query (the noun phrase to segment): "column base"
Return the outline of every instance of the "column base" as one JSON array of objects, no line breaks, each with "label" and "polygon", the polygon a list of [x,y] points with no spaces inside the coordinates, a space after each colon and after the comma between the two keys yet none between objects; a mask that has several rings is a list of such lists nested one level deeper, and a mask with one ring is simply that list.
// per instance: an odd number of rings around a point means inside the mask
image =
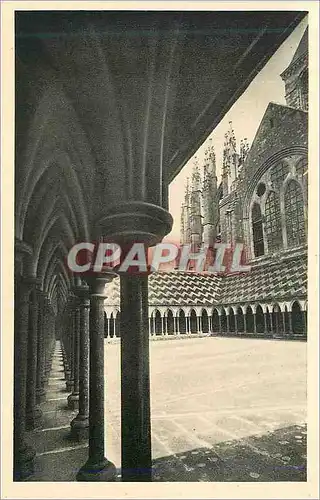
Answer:
[{"label": "column base", "polygon": [[34,473],[34,461],[36,453],[34,449],[31,446],[25,445],[23,449],[15,452],[14,464],[13,481],[22,481],[27,478]]},{"label": "column base", "polygon": [[89,435],[89,416],[81,415],[78,414],[71,422],[71,437],[79,441],[86,440],[88,439]]},{"label": "column base", "polygon": [[26,426],[27,430],[32,430],[40,427],[42,422],[42,412],[41,408],[37,405],[36,405],[31,412],[27,413],[26,418]]},{"label": "column base", "polygon": [[69,395],[67,399],[68,404],[68,408],[72,410],[78,410],[79,408],[79,393],[73,393]]},{"label": "column base", "polygon": [[83,467],[78,471],[76,478],[77,481],[96,482],[112,482],[116,481],[117,474],[117,470],[114,464],[105,458],[103,462],[98,464],[91,462],[90,458]]}]

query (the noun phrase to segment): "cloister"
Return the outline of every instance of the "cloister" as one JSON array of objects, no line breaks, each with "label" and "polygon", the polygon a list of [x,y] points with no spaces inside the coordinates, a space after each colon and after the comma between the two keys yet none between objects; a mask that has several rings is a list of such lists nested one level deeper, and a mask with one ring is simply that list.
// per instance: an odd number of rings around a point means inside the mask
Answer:
[{"label": "cloister", "polygon": [[[303,337],[307,336],[307,301],[297,299],[289,302],[244,304],[238,305],[207,307],[196,306],[182,307],[167,307],[163,306],[149,307],[149,333],[150,337],[179,335],[206,334],[224,335],[237,334],[260,335],[260,336]],[[120,337],[120,310],[106,305],[104,325],[105,338],[110,339]]]}]

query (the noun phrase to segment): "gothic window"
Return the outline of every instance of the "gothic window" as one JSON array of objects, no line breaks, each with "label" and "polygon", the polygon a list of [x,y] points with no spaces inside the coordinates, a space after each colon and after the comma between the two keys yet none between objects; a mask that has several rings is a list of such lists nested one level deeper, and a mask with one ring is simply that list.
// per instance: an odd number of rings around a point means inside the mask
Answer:
[{"label": "gothic window", "polygon": [[252,210],[252,229],[253,239],[254,253],[255,257],[260,257],[258,256],[264,255],[264,242],[263,237],[262,218],[261,209],[259,204],[254,203]]},{"label": "gothic window", "polygon": [[289,171],[287,164],[284,162],[280,162],[272,168],[271,173],[271,179],[272,183],[275,187],[279,187],[283,182],[287,176]]},{"label": "gothic window", "polygon": [[265,231],[267,239],[268,245],[268,251],[272,252],[277,250],[281,248],[283,244],[282,237],[281,217],[280,210],[280,203],[278,195],[273,191],[271,191],[268,196],[265,206]]},{"label": "gothic window", "polygon": [[299,184],[296,181],[292,180],[288,183],[285,195],[285,211],[286,217],[287,239],[289,248],[302,244],[306,239],[304,214],[304,204],[302,190]]}]

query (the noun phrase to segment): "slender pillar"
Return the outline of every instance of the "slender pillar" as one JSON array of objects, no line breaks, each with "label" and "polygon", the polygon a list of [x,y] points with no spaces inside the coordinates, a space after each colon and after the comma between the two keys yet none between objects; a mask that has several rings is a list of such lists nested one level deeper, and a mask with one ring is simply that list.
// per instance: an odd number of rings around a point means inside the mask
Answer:
[{"label": "slender pillar", "polygon": [[228,314],[226,315],[227,327],[227,331],[229,334],[230,330],[230,318]]},{"label": "slender pillar", "polygon": [[13,481],[19,481],[23,480],[32,474],[34,470],[34,464],[35,452],[32,447],[28,446],[25,440],[26,420],[26,392],[27,372],[28,350],[29,303],[30,295],[33,283],[23,278],[22,273],[22,264],[24,249],[23,243],[19,243],[21,248],[15,248],[15,298],[14,321],[14,456]]},{"label": "slender pillar", "polygon": [[283,329],[283,335],[287,334],[286,333],[286,324],[285,311],[282,311],[282,315]]},{"label": "slender pillar", "polygon": [[[73,391],[68,397],[68,407],[71,409],[79,409],[79,358],[80,336],[80,311],[79,306],[75,303],[74,318],[74,327],[73,336],[74,340],[73,347]],[[103,336],[104,334],[104,327],[103,329]]]},{"label": "slender pillar", "polygon": [[36,394],[36,400],[38,404],[40,404],[45,401],[46,393],[44,386],[44,361],[45,363],[44,354],[44,326],[45,304],[46,296],[43,291],[37,290],[38,300],[38,321],[37,328],[38,332],[37,339],[38,344],[37,353],[37,371]]},{"label": "slender pillar", "polygon": [[268,332],[267,318],[267,314],[269,313],[266,312],[262,315],[264,315],[264,333],[267,334]]},{"label": "slender pillar", "polygon": [[88,438],[89,434],[89,313],[90,309],[89,288],[83,285],[76,288],[75,292],[79,299],[80,324],[79,355],[80,360],[79,371],[79,411],[76,417],[71,422],[71,435],[77,439],[80,440]]},{"label": "slender pillar", "polygon": [[258,333],[257,332],[257,328],[256,319],[256,313],[253,313],[253,318],[254,334]]},{"label": "slender pillar", "polygon": [[304,335],[307,335],[308,325],[307,316],[307,312],[306,310],[302,312],[303,314],[304,330]]},{"label": "slender pillar", "polygon": [[122,481],[151,481],[152,466],[151,455],[150,393],[149,366],[148,306],[148,275],[128,275],[121,276],[121,381],[121,399],[122,411],[121,415]]},{"label": "slender pillar", "polygon": [[36,288],[36,280],[34,280],[34,285],[30,295],[29,318],[28,345],[28,365],[27,382],[26,405],[27,403],[26,412],[26,427],[28,431],[40,426],[41,422],[42,411],[37,403],[36,393],[37,385],[37,372],[38,368],[37,364],[38,334],[38,300]]},{"label": "slender pillar", "polygon": [[197,316],[197,327],[198,333],[201,333],[202,331],[201,325],[201,321],[202,317],[201,316]]},{"label": "slender pillar", "polygon": [[114,481],[116,477],[116,469],[113,463],[106,458],[104,452],[105,429],[104,398],[104,302],[105,298],[104,291],[105,285],[110,279],[109,275],[97,274],[87,278],[90,289],[90,315],[89,320],[90,342],[90,357],[89,404],[89,455],[87,461],[77,474],[77,481]]},{"label": "slender pillar", "polygon": [[238,314],[234,314],[235,329],[235,333],[238,333]]},{"label": "slender pillar", "polygon": [[190,333],[189,332],[188,325],[188,317],[186,314],[185,318],[185,322],[186,334]]},{"label": "slender pillar", "polygon": [[247,333],[247,323],[246,314],[243,314],[243,321],[244,333]]},{"label": "slender pillar", "polygon": [[221,319],[221,315],[218,315],[219,327],[219,332],[221,335],[222,331],[222,326]]},{"label": "slender pillar", "polygon": [[162,319],[162,335],[167,335],[167,329],[166,318],[167,320],[166,316],[163,316]]},{"label": "slender pillar", "polygon": [[74,313],[73,311],[74,297],[69,297],[68,304],[68,329],[67,333],[68,345],[68,350],[66,372],[66,388],[68,392],[73,392],[74,376],[74,360],[73,356],[74,344]]},{"label": "slender pillar", "polygon": [[180,317],[178,316],[175,317],[176,323],[176,334],[179,335],[180,335]]},{"label": "slender pillar", "polygon": [[290,311],[288,312],[289,324],[289,335],[293,335],[293,331],[292,318],[292,312]]}]

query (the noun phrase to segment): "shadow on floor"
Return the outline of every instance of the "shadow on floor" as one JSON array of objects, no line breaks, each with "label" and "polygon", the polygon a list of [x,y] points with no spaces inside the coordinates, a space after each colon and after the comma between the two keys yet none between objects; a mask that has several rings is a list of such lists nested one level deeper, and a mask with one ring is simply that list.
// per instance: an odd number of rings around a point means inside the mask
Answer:
[{"label": "shadow on floor", "polygon": [[243,439],[216,443],[213,448],[199,448],[186,452],[153,460],[153,481],[187,481],[240,482],[307,481],[306,450],[306,443],[307,439],[306,425],[299,426],[295,425],[270,432],[262,436],[253,436]]}]

